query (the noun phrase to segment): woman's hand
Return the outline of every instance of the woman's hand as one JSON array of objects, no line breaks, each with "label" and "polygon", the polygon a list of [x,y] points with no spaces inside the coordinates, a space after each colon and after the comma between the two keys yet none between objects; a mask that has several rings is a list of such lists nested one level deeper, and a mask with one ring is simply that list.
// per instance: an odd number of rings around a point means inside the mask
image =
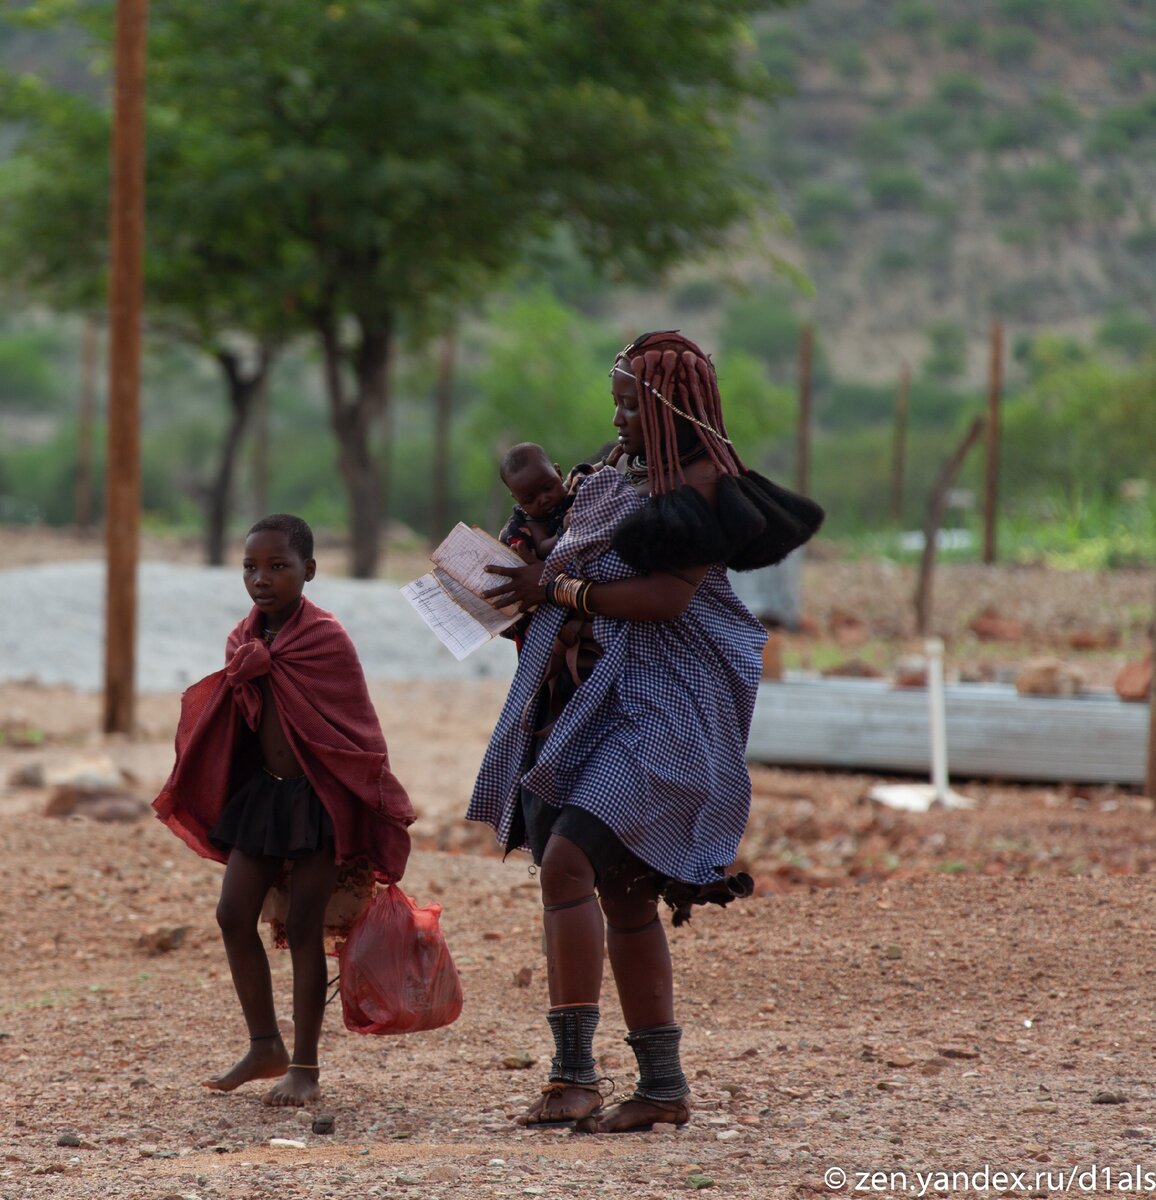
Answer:
[{"label": "woman's hand", "polygon": [[496,607],[501,608],[515,603],[524,612],[544,602],[545,596],[541,581],[545,565],[538,561],[522,567],[488,565],[485,569],[487,573],[507,577],[494,587],[483,592],[482,597]]}]

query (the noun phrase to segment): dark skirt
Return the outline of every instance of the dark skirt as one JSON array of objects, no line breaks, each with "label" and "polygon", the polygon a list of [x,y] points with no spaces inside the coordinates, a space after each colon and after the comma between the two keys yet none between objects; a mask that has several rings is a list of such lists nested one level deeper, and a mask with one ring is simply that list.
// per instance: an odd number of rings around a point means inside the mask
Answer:
[{"label": "dark skirt", "polygon": [[[541,799],[523,786],[506,845],[506,854],[522,845],[528,846],[535,864],[540,866],[549,838],[554,835],[565,837],[581,849],[594,869],[596,886],[601,890],[610,883],[620,887],[646,883],[672,909],[672,922],[677,927],[689,921],[694,907],[710,903],[726,907],[734,899],[753,895],[753,880],[748,873],[722,874],[716,882],[699,885],[677,880],[654,869],[628,849],[615,832],[597,816],[575,805],[555,805]],[[556,681],[550,695],[540,703],[539,718],[544,712],[552,722],[580,685],[564,672]],[[540,741],[534,739],[527,770],[536,756]]]},{"label": "dark skirt", "polygon": [[536,865],[540,865],[549,838],[554,835],[562,836],[577,845],[584,853],[594,869],[596,883],[600,886],[612,879],[630,881],[646,878],[654,881],[657,891],[664,878],[631,852],[608,825],[596,816],[574,805],[558,806],[542,800],[524,787],[521,791],[521,822],[524,827],[524,838]]},{"label": "dark skirt", "polygon": [[334,843],[334,829],[329,815],[306,777],[282,779],[260,768],[232,797],[209,835],[212,844],[223,851],[237,849],[252,856],[285,859],[300,858]]}]

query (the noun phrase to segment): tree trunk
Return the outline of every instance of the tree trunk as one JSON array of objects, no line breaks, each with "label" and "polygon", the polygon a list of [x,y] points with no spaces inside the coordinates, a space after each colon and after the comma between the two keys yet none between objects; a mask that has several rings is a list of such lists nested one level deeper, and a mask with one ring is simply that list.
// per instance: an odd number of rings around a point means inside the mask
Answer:
[{"label": "tree trunk", "polygon": [[433,447],[431,525],[429,540],[431,546],[437,545],[445,535],[450,525],[449,466],[450,436],[452,420],[454,367],[456,346],[454,331],[447,331],[442,340],[435,397],[434,443]]},{"label": "tree trunk", "polygon": [[350,391],[345,384],[345,359],[335,319],[327,316],[318,323],[323,355],[324,373],[331,423],[338,445],[338,464],[346,490],[349,509],[350,552],[349,571],[354,579],[374,578],[379,564],[382,521],[382,488],[378,465],[373,458],[371,439],[374,425],[385,416],[388,400],[388,368],[392,346],[392,321],[387,318],[373,320],[358,318],[358,340],[351,358],[354,385]]},{"label": "tree trunk", "polygon": [[261,347],[254,370],[246,374],[236,353],[220,350],[216,355],[225,377],[230,413],[229,426],[221,446],[215,478],[206,501],[206,563],[211,566],[224,565],[227,527],[232,508],[232,493],[238,451],[270,366],[272,355],[267,347]]}]

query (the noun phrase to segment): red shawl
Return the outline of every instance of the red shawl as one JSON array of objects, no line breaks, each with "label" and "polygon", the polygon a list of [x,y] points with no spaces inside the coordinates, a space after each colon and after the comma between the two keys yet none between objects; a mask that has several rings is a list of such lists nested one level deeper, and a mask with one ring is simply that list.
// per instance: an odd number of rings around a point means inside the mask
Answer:
[{"label": "red shawl", "polygon": [[171,775],[153,804],[159,818],[201,856],[224,863],[228,856],[210,843],[208,835],[240,780],[232,771],[233,765],[259,724],[263,696],[256,680],[267,674],[286,738],[334,824],[337,863],[367,861],[381,882],[394,882],[402,877],[411,845],[407,827],[415,817],[406,792],[390,770],[385,740],[352,642],[337,619],[304,598],[269,646],[262,639],[262,614],[255,608],[227,637],[225,668],[192,685],[183,695],[176,740],[176,760]]}]

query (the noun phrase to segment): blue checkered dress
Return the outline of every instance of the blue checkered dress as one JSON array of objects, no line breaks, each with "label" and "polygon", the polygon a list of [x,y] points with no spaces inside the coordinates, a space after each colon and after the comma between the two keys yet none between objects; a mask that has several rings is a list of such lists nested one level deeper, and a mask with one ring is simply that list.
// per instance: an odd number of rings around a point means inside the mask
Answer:
[{"label": "blue checkered dress", "polygon": [[[531,620],[508,697],[483,760],[466,817],[489,823],[505,845],[523,784],[546,803],[577,805],[602,819],[634,854],[663,875],[692,884],[714,882],[733,861],[749,815],[750,782],[744,751],[760,675],[765,629],[734,595],[723,564],[714,564],[682,616],[669,621],[628,621],[595,617],[594,635],[604,651],[593,671],[569,701],[527,771],[536,701],[556,634],[569,612],[551,604],[542,605]],[[547,561],[547,576],[563,571],[602,583],[635,575],[608,546],[617,522],[645,501],[618,472],[603,469],[583,483],[573,507],[571,525]]]}]

